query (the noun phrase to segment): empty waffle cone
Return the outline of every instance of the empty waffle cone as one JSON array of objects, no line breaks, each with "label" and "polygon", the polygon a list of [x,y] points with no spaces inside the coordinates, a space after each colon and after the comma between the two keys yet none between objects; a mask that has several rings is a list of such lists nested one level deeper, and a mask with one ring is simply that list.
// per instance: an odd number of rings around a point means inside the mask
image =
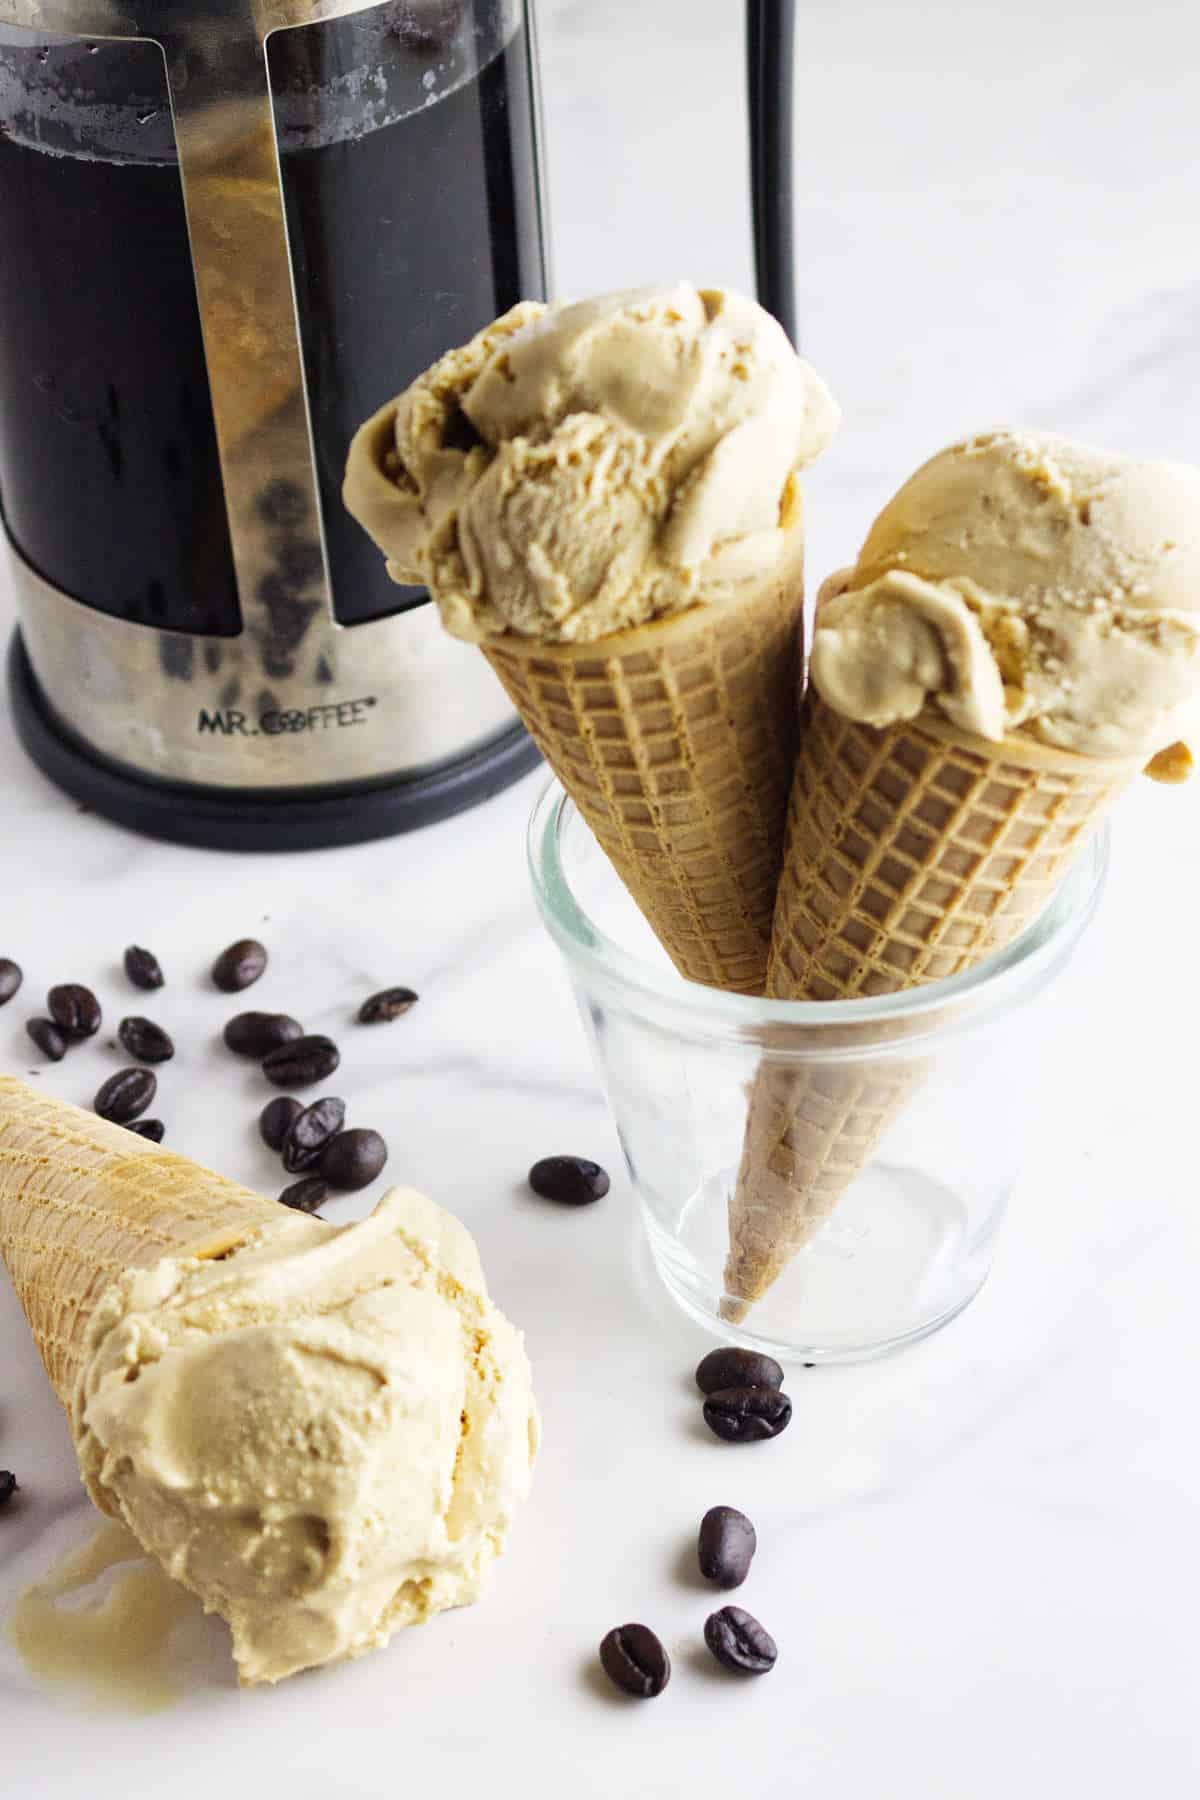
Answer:
[{"label": "empty waffle cone", "polygon": [[[1010,943],[1040,915],[1090,835],[1143,765],[1139,759],[1092,759],[1014,737],[994,745],[960,732],[927,713],[912,723],[876,730],[840,716],[811,688],[805,703],[766,991],[773,998],[828,1000],[887,994],[961,973]],[[795,1068],[765,1064],[753,1083],[745,1145],[729,1213],[730,1238],[722,1315],[736,1322],[759,1299],[831,1212],[925,1076],[925,1064],[897,1053],[894,1025],[865,1026],[878,1057]]]},{"label": "empty waffle cone", "polygon": [[715,603],[587,644],[555,644],[510,638],[489,641],[485,652],[527,727],[680,972],[690,980],[734,992],[763,993],[794,760],[803,599],[802,531],[795,525],[795,552],[757,593],[731,603]]},{"label": "empty waffle cone", "polygon": [[0,1076],[0,1250],[55,1390],[68,1412],[84,1358],[89,1324],[105,1288],[128,1268],[151,1266],[166,1255],[222,1256],[288,1216],[278,1205],[94,1115],[48,1097],[11,1078]]}]

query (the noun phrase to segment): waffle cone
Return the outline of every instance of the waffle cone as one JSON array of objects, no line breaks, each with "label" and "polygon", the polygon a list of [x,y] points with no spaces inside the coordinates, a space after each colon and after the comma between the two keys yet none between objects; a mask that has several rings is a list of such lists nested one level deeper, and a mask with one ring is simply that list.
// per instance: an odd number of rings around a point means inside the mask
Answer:
[{"label": "waffle cone", "polygon": [[690,980],[735,992],[763,992],[794,759],[802,626],[803,570],[798,525],[795,552],[771,581],[737,603],[714,603],[588,644],[556,644],[505,638],[485,645],[486,654],[527,727],[680,972]]},{"label": "waffle cone", "polygon": [[796,1069],[764,1065],[752,1082],[746,1134],[737,1183],[729,1208],[730,1240],[720,1313],[731,1322],[740,1322],[754,1302],[762,1297],[834,1210],[841,1196],[872,1157],[881,1138],[923,1081],[926,1064],[918,1059],[882,1057],[843,1065],[822,1064]]},{"label": "waffle cone", "polygon": [[223,1256],[253,1235],[280,1222],[280,1206],[94,1115],[48,1097],[11,1078],[0,1076],[0,1250],[57,1394],[68,1412],[83,1360],[89,1324],[105,1288],[128,1268],[150,1266],[166,1255]]},{"label": "waffle cone", "polygon": [[[1012,737],[992,746],[924,713],[917,721],[880,730],[845,720],[809,689],[789,810],[787,844],[775,915],[767,991],[774,998],[828,1000],[887,994],[961,973],[1007,945],[1039,916],[1091,834],[1143,766],[1139,759],[1092,759]],[[723,1315],[736,1321],[758,1300],[831,1212],[925,1076],[925,1065],[888,1049],[889,1026],[876,1025],[879,1057],[793,1069],[764,1064],[752,1087],[746,1140],[730,1211],[730,1244]]]}]

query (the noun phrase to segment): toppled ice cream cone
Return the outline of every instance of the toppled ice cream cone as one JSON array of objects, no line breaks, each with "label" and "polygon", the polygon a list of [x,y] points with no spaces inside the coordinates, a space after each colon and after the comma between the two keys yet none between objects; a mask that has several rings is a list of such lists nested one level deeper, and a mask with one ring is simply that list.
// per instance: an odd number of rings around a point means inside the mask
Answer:
[{"label": "toppled ice cream cone", "polygon": [[241,1679],[265,1682],[384,1645],[395,1630],[476,1598],[529,1487],[539,1428],[522,1340],[490,1301],[474,1244],[459,1222],[417,1193],[393,1190],[366,1221],[340,1228],[284,1209],[126,1131],[0,1077],[0,1248],[68,1416],[85,1483],[99,1508],[124,1522],[166,1570],[230,1623]]}]

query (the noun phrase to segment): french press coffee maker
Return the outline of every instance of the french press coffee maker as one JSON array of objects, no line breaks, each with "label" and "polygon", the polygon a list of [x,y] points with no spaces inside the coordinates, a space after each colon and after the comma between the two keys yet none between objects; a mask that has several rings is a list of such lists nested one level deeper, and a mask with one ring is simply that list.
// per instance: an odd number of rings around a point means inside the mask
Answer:
[{"label": "french press coffee maker", "polygon": [[[296,848],[368,839],[453,813],[508,784],[537,758],[483,657],[445,636],[424,590],[398,587],[339,497],[346,452],[355,427],[437,357],[520,299],[545,297],[548,282],[533,0],[0,0],[0,519],[11,551],[20,625],[10,653],[10,689],[23,744],[52,779],[98,810],[150,834],[226,848]],[[791,0],[750,0],[748,11],[753,191],[760,298],[791,331]]]}]

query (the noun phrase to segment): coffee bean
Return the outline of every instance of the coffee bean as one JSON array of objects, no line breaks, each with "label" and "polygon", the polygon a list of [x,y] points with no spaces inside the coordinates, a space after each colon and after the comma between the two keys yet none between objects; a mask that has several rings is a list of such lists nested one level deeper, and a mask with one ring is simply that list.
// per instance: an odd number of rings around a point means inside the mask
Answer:
[{"label": "coffee bean", "polygon": [[268,954],[264,946],[256,940],[246,939],[231,944],[217,958],[212,969],[212,980],[220,991],[228,993],[240,992],[257,981],[265,971],[268,961]]},{"label": "coffee bean", "polygon": [[262,1063],[263,1072],[273,1084],[282,1088],[309,1086],[325,1079],[337,1069],[340,1063],[340,1053],[329,1037],[317,1034],[298,1038],[281,1046],[267,1054]]},{"label": "coffee bean", "polygon": [[162,1120],[154,1119],[141,1119],[128,1124],[126,1129],[143,1138],[155,1143],[161,1143],[165,1135],[165,1126]]},{"label": "coffee bean", "polygon": [[149,1069],[129,1067],[119,1071],[105,1081],[95,1096],[94,1109],[100,1117],[117,1124],[127,1125],[143,1114],[154,1099],[157,1091],[157,1079]]},{"label": "coffee bean", "polygon": [[48,1010],[54,1022],[68,1041],[81,1041],[91,1037],[99,1030],[102,1020],[100,1005],[91,990],[79,984],[61,984],[52,988],[47,997]]},{"label": "coffee bean", "polygon": [[355,1191],[366,1187],[380,1174],[388,1159],[387,1144],[378,1132],[368,1129],[354,1129],[340,1132],[329,1141],[320,1158],[319,1169],[321,1176],[332,1187],[342,1191]]},{"label": "coffee bean", "polygon": [[12,1471],[6,1470],[0,1470],[0,1507],[5,1507],[19,1490],[19,1485]]},{"label": "coffee bean", "polygon": [[164,1029],[144,1017],[132,1016],[121,1020],[118,1029],[118,1038],[127,1053],[138,1062],[156,1064],[170,1060],[175,1055],[175,1047],[170,1037]]},{"label": "coffee bean", "polygon": [[639,1698],[655,1697],[663,1692],[670,1679],[671,1667],[669,1656],[657,1635],[644,1625],[637,1623],[627,1623],[608,1632],[601,1642],[599,1654],[603,1668],[615,1685],[626,1693]]},{"label": "coffee bean", "polygon": [[281,1153],[288,1134],[294,1122],[305,1109],[302,1102],[290,1096],[281,1095],[267,1103],[260,1114],[259,1125],[261,1137],[268,1148],[277,1153]]},{"label": "coffee bean", "polygon": [[124,953],[124,966],[127,977],[133,986],[144,991],[154,991],[163,987],[165,978],[157,958],[148,950],[139,946],[129,946]]},{"label": "coffee bean", "polygon": [[723,1666],[737,1673],[753,1675],[768,1672],[776,1663],[778,1652],[774,1639],[753,1616],[736,1606],[728,1606],[713,1614],[706,1620],[704,1628],[705,1641],[713,1655]]},{"label": "coffee bean", "polygon": [[23,973],[19,965],[7,958],[0,958],[0,1006],[5,1004],[14,997],[22,985]]},{"label": "coffee bean", "polygon": [[303,1025],[288,1015],[249,1011],[235,1016],[225,1026],[223,1036],[224,1045],[236,1054],[253,1058],[261,1062],[271,1052],[287,1044],[296,1042],[304,1036]]},{"label": "coffee bean", "polygon": [[346,1102],[334,1095],[319,1100],[300,1112],[289,1129],[283,1148],[283,1166],[289,1173],[298,1174],[311,1167],[318,1161],[330,1140],[342,1129],[346,1112]]},{"label": "coffee bean", "polygon": [[722,1505],[711,1508],[702,1519],[698,1536],[698,1560],[701,1574],[721,1588],[732,1589],[741,1585],[747,1577],[757,1546],[756,1532],[752,1523],[742,1512],[730,1507]]},{"label": "coffee bean", "polygon": [[704,1420],[716,1436],[726,1441],[737,1443],[769,1439],[779,1435],[790,1422],[792,1409],[790,1399],[778,1390],[762,1386],[744,1386],[719,1390],[706,1398],[703,1407]]},{"label": "coffee bean", "polygon": [[760,1386],[778,1389],[782,1387],[784,1372],[779,1363],[767,1355],[740,1348],[726,1346],[713,1350],[702,1359],[695,1372],[696,1385],[704,1395],[732,1387]]},{"label": "coffee bean", "polygon": [[67,1041],[53,1021],[46,1018],[36,1018],[27,1022],[26,1029],[27,1033],[37,1047],[50,1061],[59,1062],[66,1055]]},{"label": "coffee bean", "polygon": [[528,1181],[532,1190],[540,1196],[563,1204],[575,1206],[584,1205],[603,1198],[609,1191],[610,1179],[603,1167],[585,1158],[569,1155],[558,1155],[542,1159],[533,1165],[529,1172]]},{"label": "coffee bean", "polygon": [[398,986],[376,993],[362,1003],[358,1015],[359,1022],[366,1024],[389,1022],[405,1014],[417,1001],[419,997],[411,988]]},{"label": "coffee bean", "polygon": [[300,1212],[309,1213],[315,1212],[328,1196],[329,1187],[319,1176],[308,1176],[291,1185],[280,1194],[279,1199],[282,1204]]}]

